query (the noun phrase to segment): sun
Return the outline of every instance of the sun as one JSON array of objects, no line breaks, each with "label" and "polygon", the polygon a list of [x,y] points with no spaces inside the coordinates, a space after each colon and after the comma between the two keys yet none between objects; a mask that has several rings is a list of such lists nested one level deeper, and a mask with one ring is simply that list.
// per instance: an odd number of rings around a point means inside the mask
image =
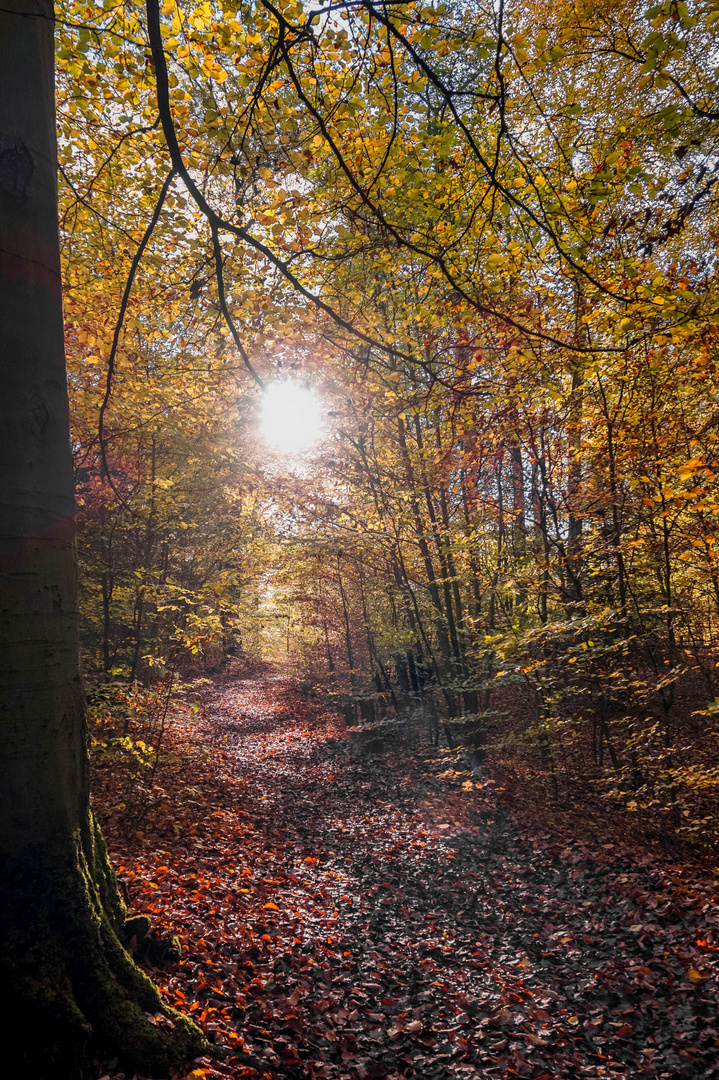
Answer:
[{"label": "sun", "polygon": [[312,391],[297,383],[288,381],[270,383],[265,390],[261,413],[261,429],[265,440],[277,450],[283,453],[298,453],[309,449],[322,435],[324,426],[321,408]]}]

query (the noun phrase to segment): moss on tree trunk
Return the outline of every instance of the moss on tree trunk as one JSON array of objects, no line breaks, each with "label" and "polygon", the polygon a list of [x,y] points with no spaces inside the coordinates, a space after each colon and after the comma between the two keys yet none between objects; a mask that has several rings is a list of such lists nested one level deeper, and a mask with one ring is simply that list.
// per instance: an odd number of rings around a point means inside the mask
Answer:
[{"label": "moss on tree trunk", "polygon": [[196,1056],[205,1045],[201,1031],[189,1020],[164,1004],[155,985],[130,957],[121,943],[125,912],[99,829],[90,818],[90,828],[70,835],[62,853],[56,841],[50,849],[39,846],[15,859],[4,859],[0,869],[0,985],[2,989],[2,1014],[13,1037],[2,1049],[5,1061],[9,1053],[24,1080],[83,1077],[93,1057],[118,1058],[127,1067],[154,1076],[168,1075],[170,1068]]}]

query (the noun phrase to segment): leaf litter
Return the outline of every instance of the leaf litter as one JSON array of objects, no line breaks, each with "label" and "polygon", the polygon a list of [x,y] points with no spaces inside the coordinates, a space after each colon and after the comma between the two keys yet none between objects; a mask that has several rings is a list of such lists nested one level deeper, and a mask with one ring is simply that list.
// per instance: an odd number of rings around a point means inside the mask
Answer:
[{"label": "leaf litter", "polygon": [[[489,779],[448,787],[447,758],[426,747],[411,756],[371,758],[355,752],[342,719],[302,696],[290,678],[266,674],[217,684],[205,693],[200,710],[175,719],[170,735],[171,758],[158,775],[153,808],[142,829],[128,840],[114,805],[112,770],[98,771],[96,801],[131,912],[150,915],[155,934],[180,938],[181,958],[143,961],[168,1003],[193,1017],[210,1039],[209,1051],[178,1076],[353,1080],[420,1078],[719,1077],[717,1014],[719,935],[715,878],[615,844],[590,846],[569,836],[532,829],[514,819]],[[104,1063],[98,1074],[120,1078]]]}]

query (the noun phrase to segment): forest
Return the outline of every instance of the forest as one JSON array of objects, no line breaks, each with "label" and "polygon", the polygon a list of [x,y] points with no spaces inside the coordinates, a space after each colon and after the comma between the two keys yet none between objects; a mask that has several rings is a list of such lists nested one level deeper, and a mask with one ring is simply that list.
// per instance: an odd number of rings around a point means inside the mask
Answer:
[{"label": "forest", "polygon": [[44,1034],[12,1050],[27,1080],[218,1076],[345,1080],[428,1077],[709,1077],[717,1074],[719,783],[719,291],[719,0],[638,5],[628,0],[405,0],[146,0],[10,0],[0,13],[0,284],[2,452],[0,747],[4,793],[0,821],[0,971],[4,1014]]}]

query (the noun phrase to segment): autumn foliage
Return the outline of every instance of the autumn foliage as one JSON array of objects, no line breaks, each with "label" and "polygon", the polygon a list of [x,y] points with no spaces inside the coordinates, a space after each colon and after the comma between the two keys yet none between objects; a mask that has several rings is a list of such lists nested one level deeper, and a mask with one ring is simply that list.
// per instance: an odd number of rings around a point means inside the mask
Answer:
[{"label": "autumn foliage", "polygon": [[[332,0],[61,0],[56,7],[15,0],[3,11],[2,294],[8,333],[4,581],[6,806],[2,823],[2,1013],[13,1029],[29,1018],[31,1039],[6,1040],[7,1069],[33,1080],[220,1076],[341,1080],[479,1077],[709,1077],[717,1073],[715,860],[719,844],[717,414],[717,0],[512,2]],[[289,379],[314,390],[325,426],[310,452],[292,457],[263,438],[258,415],[269,383]],[[65,325],[76,515],[74,524],[61,320]],[[62,295],[58,278],[57,142]]]},{"label": "autumn foliage", "polygon": [[[642,11],[634,4],[340,4],[331,12],[300,5],[150,2],[145,9],[132,3],[60,6],[58,57],[62,216],[87,663],[102,679],[153,683],[284,650],[308,687],[319,685],[350,722],[382,727],[367,739],[385,747],[406,724],[408,746],[421,737],[465,751],[478,776],[487,770],[549,820],[579,807],[592,824],[703,855],[717,846],[716,638],[719,598],[716,540],[716,140],[715,7],[669,2]],[[314,384],[326,403],[330,433],[299,471],[271,457],[256,436],[258,385],[291,373]]]}]

